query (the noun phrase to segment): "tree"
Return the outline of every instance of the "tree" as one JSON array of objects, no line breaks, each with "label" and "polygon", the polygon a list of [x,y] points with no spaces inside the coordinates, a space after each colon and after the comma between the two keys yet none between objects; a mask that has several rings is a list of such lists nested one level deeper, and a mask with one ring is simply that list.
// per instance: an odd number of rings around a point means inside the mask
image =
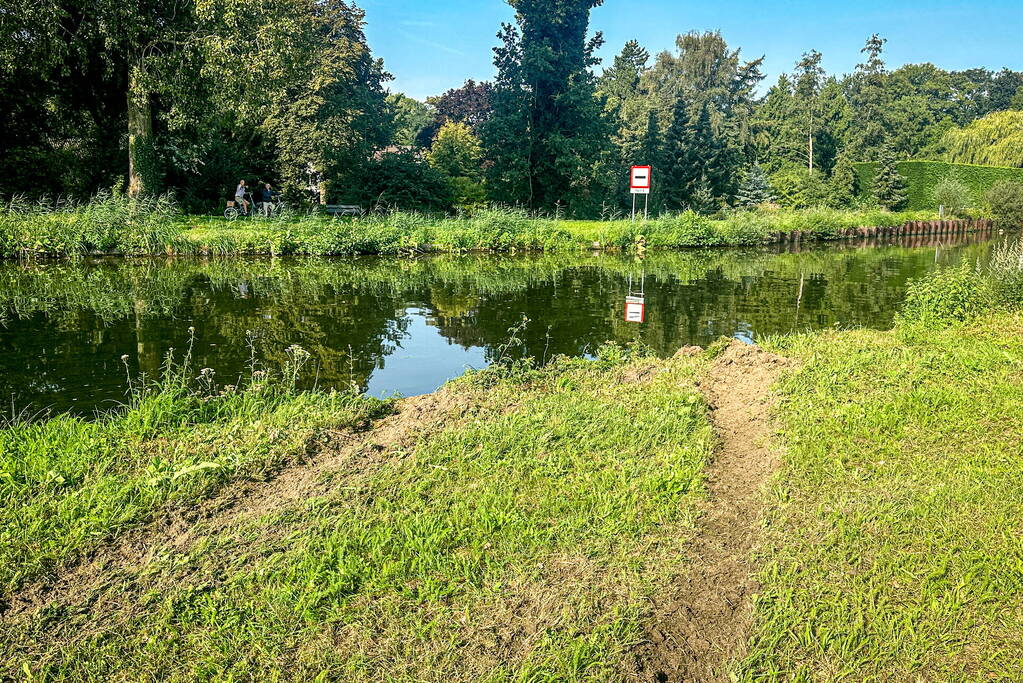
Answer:
[{"label": "tree", "polygon": [[838,156],[829,181],[831,203],[836,206],[843,207],[851,205],[856,195],[856,175],[852,160],[847,153],[843,150]]},{"label": "tree", "polygon": [[794,77],[795,87],[795,97],[805,140],[808,145],[806,156],[809,170],[812,175],[814,168],[814,144],[817,128],[820,124],[819,100],[824,79],[824,71],[821,66],[822,54],[814,49],[803,55],[802,59],[796,64],[796,73]]},{"label": "tree", "polygon": [[[607,185],[614,188],[614,200],[622,208],[627,210],[629,203],[629,168],[633,165],[649,165],[654,167],[654,173],[658,175],[659,132],[656,114],[650,107],[640,87],[640,81],[647,68],[649,53],[633,40],[626,43],[621,53],[615,57],[613,64],[601,76],[597,84],[597,96],[605,100],[605,113],[615,124],[614,144],[616,165],[610,168],[614,176]],[[659,183],[655,183],[648,200],[653,206],[659,205]]]},{"label": "tree", "polygon": [[635,97],[638,93],[641,76],[645,71],[650,54],[635,40],[630,40],[625,45],[621,53],[615,57],[611,67],[605,70],[598,81],[597,88],[600,95],[605,97],[609,109],[618,113],[627,101]]},{"label": "tree", "polygon": [[[695,119],[691,119],[685,100],[681,96],[676,104],[672,125],[666,135],[665,148],[665,196],[668,208],[677,210],[692,206],[696,200],[697,191],[709,192],[715,203],[721,205],[730,201],[735,191],[735,177],[738,164],[733,149],[729,148],[728,143],[715,133],[711,120],[709,103],[703,103]],[[700,203],[706,205],[706,201],[701,199]]]},{"label": "tree", "polygon": [[985,202],[995,220],[996,225],[1003,228],[1017,228],[1023,226],[1023,182],[1002,180],[995,183],[985,195]]},{"label": "tree", "polygon": [[494,113],[483,129],[483,138],[489,163],[488,180],[494,199],[545,209],[567,206],[575,213],[593,211],[607,193],[600,165],[607,162],[612,127],[595,95],[595,80],[590,69],[598,63],[594,53],[603,42],[600,33],[587,40],[590,8],[600,5],[602,0],[508,0],[516,12],[516,27],[505,23],[499,36],[502,45],[495,49],[495,66],[499,69],[492,96]]},{"label": "tree", "polygon": [[461,123],[446,123],[438,132],[428,156],[429,164],[449,177],[462,177],[479,180],[481,173],[480,163],[482,155],[480,142],[468,125]]},{"label": "tree", "polygon": [[474,134],[478,134],[481,128],[489,119],[492,113],[491,97],[493,88],[489,82],[476,82],[470,79],[459,88],[449,90],[437,98],[428,98],[428,102],[436,109],[436,120],[442,125],[448,122],[461,123],[470,127]]},{"label": "tree", "polygon": [[689,205],[702,177],[699,161],[696,155],[695,129],[691,121],[685,97],[679,96],[675,104],[671,124],[666,133],[663,151],[663,165],[664,163],[662,193],[666,207],[673,210],[681,210]]},{"label": "tree", "polygon": [[1023,111],[1004,111],[990,114],[962,128],[949,130],[944,137],[947,160],[954,163],[1023,167]]},{"label": "tree", "polygon": [[888,75],[882,56],[886,40],[874,34],[867,41],[861,52],[867,56],[866,61],[858,65],[856,71],[848,80],[846,89],[851,106],[852,120],[852,137],[850,141],[853,150],[862,157],[879,148],[889,139],[891,133],[888,117],[891,107],[891,92],[887,89]]},{"label": "tree", "polygon": [[972,204],[972,194],[969,187],[956,174],[950,174],[938,181],[933,190],[933,199],[936,207],[943,208],[946,213],[953,216],[961,215],[963,211]]},{"label": "tree", "polygon": [[736,196],[736,206],[742,208],[755,208],[763,204],[775,201],[766,175],[758,163],[755,163],[746,170]]},{"label": "tree", "polygon": [[407,146],[415,145],[421,131],[429,126],[434,118],[433,108],[424,103],[399,93],[394,93],[387,96],[386,100],[393,120],[393,142],[398,145]]},{"label": "tree", "polygon": [[379,155],[359,167],[360,175],[347,196],[354,202],[377,209],[394,209],[428,211],[444,211],[450,209],[452,202],[451,185],[443,174],[422,160],[412,151]]},{"label": "tree", "polygon": [[904,178],[897,171],[895,150],[890,142],[886,142],[880,149],[878,160],[879,165],[874,181],[874,196],[880,206],[890,210],[899,210],[905,205],[907,198]]}]

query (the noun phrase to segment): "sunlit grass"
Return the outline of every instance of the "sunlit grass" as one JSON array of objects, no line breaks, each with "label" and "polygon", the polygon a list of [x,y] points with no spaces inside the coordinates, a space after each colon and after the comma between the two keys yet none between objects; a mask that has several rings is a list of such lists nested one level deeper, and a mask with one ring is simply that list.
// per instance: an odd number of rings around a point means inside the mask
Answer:
[{"label": "sunlit grass", "polygon": [[372,214],[358,218],[333,218],[323,215],[286,212],[270,217],[258,216],[232,221],[219,217],[182,216],[167,198],[137,200],[99,196],[90,203],[49,205],[12,202],[0,208],[0,257],[76,256],[91,253],[115,253],[129,255],[186,254],[223,255],[337,255],[490,252],[618,250],[631,251],[642,247],[661,248],[756,245],[771,241],[774,233],[800,231],[808,238],[835,239],[845,227],[887,227],[935,217],[931,212],[858,212],[821,209],[804,211],[738,212],[714,219],[689,212],[641,220],[578,221],[558,219],[517,209],[491,208],[451,217],[405,212]]},{"label": "sunlit grass", "polygon": [[622,381],[629,369],[652,361],[625,359],[610,349],[600,361],[564,361],[539,371],[489,371],[462,379],[449,390],[464,395],[473,408],[438,435],[358,470],[343,466],[323,474],[326,493],[262,517],[244,519],[212,535],[201,520],[192,530],[197,544],[180,549],[160,548],[151,562],[111,574],[95,591],[42,611],[27,623],[9,623],[0,634],[0,660],[12,676],[25,664],[40,677],[70,679],[430,680],[613,680],[632,645],[640,640],[650,597],[662,588],[683,558],[703,492],[702,471],[713,445],[705,409],[692,384],[702,359],[678,359],[644,385]]},{"label": "sunlit grass", "polygon": [[232,479],[261,478],[304,453],[305,443],[319,428],[359,424],[386,407],[385,403],[347,393],[312,393],[295,391],[295,366],[278,375],[258,371],[240,387],[217,387],[209,371],[198,371],[188,364],[168,366],[159,384],[136,388],[127,405],[93,421],[65,415],[42,421],[18,421],[0,428],[0,579],[0,595],[13,591],[25,582],[74,559],[121,532],[167,512],[166,505],[190,505]]},{"label": "sunlit grass", "polygon": [[824,333],[777,340],[780,350],[803,360],[803,368],[783,383],[780,416],[788,457],[773,492],[774,512],[768,520],[767,544],[762,553],[764,589],[757,602],[757,623],[751,658],[743,665],[744,680],[1022,680],[1023,672],[1023,508],[1023,316],[988,314],[971,323],[942,329],[907,326],[893,332]]}]

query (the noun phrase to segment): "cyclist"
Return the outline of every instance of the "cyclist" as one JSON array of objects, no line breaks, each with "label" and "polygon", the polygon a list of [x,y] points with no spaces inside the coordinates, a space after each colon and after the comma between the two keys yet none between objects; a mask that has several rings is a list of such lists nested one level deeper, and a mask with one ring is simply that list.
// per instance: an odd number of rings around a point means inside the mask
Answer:
[{"label": "cyclist", "polygon": [[245,196],[247,191],[246,184],[246,180],[241,179],[235,193],[235,200],[237,204],[243,208],[243,215],[248,215],[249,211],[249,203]]},{"label": "cyclist", "polygon": [[263,212],[265,216],[269,216],[272,211],[273,211],[276,194],[273,190],[270,183],[264,183],[264,187],[260,191]]}]

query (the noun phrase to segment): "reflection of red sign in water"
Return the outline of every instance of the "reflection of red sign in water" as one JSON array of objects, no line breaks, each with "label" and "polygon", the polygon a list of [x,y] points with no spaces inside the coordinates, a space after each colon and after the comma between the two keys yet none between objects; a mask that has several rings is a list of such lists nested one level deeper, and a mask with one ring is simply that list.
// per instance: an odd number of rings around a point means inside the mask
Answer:
[{"label": "reflection of red sign in water", "polygon": [[636,297],[630,296],[626,297],[625,310],[625,321],[630,322],[642,323],[645,322],[645,299],[642,297]]}]

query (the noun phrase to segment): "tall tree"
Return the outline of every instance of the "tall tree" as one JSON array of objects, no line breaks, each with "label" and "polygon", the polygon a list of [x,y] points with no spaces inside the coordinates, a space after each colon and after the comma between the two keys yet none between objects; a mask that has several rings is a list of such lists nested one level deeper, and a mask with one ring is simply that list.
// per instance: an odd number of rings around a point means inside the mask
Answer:
[{"label": "tall tree", "polygon": [[882,56],[886,40],[874,34],[867,41],[861,52],[866,55],[866,60],[857,66],[856,72],[848,79],[847,90],[852,116],[852,134],[850,142],[854,151],[863,157],[877,150],[890,138],[891,132],[888,118],[892,101],[891,92],[887,89],[888,73]]},{"label": "tall tree", "polygon": [[490,165],[489,180],[494,199],[548,209],[566,205],[579,212],[600,202],[604,194],[599,167],[609,151],[610,127],[595,93],[595,79],[590,69],[599,62],[594,55],[603,40],[600,34],[587,38],[590,10],[603,0],[508,0],[516,12],[516,25],[505,24],[499,36],[502,44],[494,50],[498,73],[493,92],[494,114],[484,127],[483,137]]},{"label": "tall tree", "polygon": [[409,97],[401,93],[388,94],[386,101],[393,120],[393,142],[398,145],[407,146],[416,144],[421,132],[426,128],[430,126],[434,118],[434,107]]},{"label": "tall tree", "polygon": [[825,78],[825,74],[821,64],[822,54],[814,49],[804,54],[796,66],[794,95],[796,99],[800,123],[803,129],[803,137],[807,142],[806,156],[809,173],[813,174],[815,157],[814,146],[817,130],[821,123],[820,102],[820,97]]},{"label": "tall tree", "polygon": [[743,180],[739,187],[736,197],[736,206],[743,208],[755,208],[761,205],[774,200],[774,196],[765,173],[758,163],[753,163],[744,174]]}]

